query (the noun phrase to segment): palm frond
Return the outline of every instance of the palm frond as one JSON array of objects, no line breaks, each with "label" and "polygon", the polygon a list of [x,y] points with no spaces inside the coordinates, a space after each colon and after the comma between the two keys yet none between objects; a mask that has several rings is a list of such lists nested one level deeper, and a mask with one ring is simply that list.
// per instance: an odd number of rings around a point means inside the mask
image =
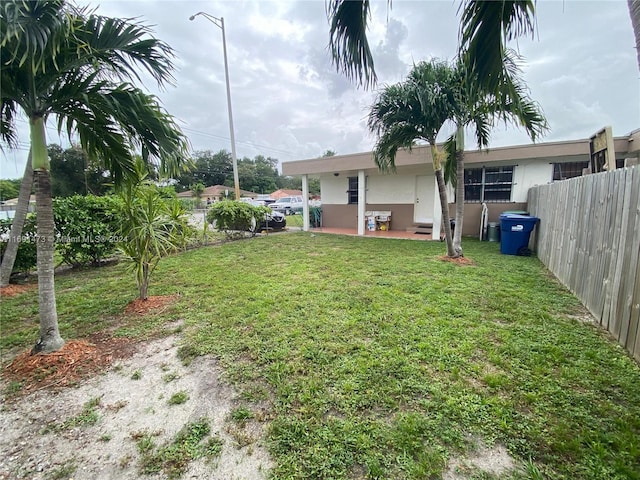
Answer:
[{"label": "palm frond", "polygon": [[411,151],[415,141],[421,137],[416,130],[415,126],[407,124],[394,124],[379,137],[374,147],[373,154],[374,162],[381,172],[396,172],[395,158],[398,150],[404,148]]},{"label": "palm frond", "polygon": [[11,58],[11,62],[17,62],[21,67],[28,63],[27,67],[33,74],[41,69],[46,58],[56,57],[62,40],[69,32],[67,18],[68,8],[64,0],[35,1],[19,0],[6,0],[1,3],[0,10],[0,48],[7,51]]},{"label": "palm frond", "polygon": [[368,20],[370,13],[370,0],[331,0],[327,6],[327,13],[330,26],[330,41],[329,46],[333,63],[338,71],[342,72],[351,80],[355,81],[366,88],[375,85],[377,78],[375,71],[373,58],[366,34]]},{"label": "palm frond", "polygon": [[461,15],[459,56],[468,68],[468,74],[474,78],[488,92],[495,92],[499,87],[501,78],[497,72],[501,72],[503,56],[507,41],[529,34],[533,35],[535,27],[534,23],[535,5],[534,0],[504,0],[494,1],[466,0],[458,7]]}]

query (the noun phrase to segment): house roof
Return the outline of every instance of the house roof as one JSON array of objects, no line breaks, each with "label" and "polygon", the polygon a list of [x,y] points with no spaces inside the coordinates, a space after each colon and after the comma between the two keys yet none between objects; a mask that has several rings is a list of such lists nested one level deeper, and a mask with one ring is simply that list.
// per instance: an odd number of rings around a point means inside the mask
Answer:
[{"label": "house roof", "polygon": [[[539,160],[558,162],[585,161],[589,159],[590,149],[590,138],[577,140],[531,144],[493,148],[486,150],[465,150],[465,164],[483,164],[505,162],[513,163],[519,160]],[[347,172],[356,172],[360,170],[369,170],[378,171],[371,152],[360,153],[286,162],[281,163],[283,175],[292,175],[315,174]],[[414,147],[411,151],[403,149],[398,151],[395,161],[396,168],[409,170],[413,167],[425,168],[432,165],[431,153],[428,145]],[[640,151],[640,128],[623,137],[614,137],[614,144],[617,157],[624,158],[631,153],[635,154]]]},{"label": "house roof", "polygon": [[271,199],[276,199],[276,200],[286,196],[300,196],[304,193],[300,190],[286,189],[280,189],[273,192],[269,195]]},{"label": "house roof", "polygon": [[[3,202],[3,205],[10,206],[17,206],[18,202],[18,197],[10,199],[9,199]],[[36,201],[36,196],[34,195],[30,195],[29,203],[33,203],[33,205]]]}]

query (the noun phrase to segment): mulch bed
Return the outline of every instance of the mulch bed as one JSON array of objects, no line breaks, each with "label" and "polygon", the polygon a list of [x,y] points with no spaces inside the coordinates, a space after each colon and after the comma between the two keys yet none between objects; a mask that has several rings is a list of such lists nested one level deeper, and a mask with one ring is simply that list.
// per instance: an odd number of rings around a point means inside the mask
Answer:
[{"label": "mulch bed", "polygon": [[177,299],[179,295],[169,295],[165,296],[149,296],[145,301],[138,298],[129,303],[125,309],[125,314],[132,314],[143,315],[151,312],[154,313],[160,313]]},{"label": "mulch bed", "polygon": [[27,350],[21,353],[10,363],[3,368],[2,375],[8,382],[20,382],[22,387],[19,393],[23,395],[38,390],[72,385],[85,378],[91,377],[110,366],[114,361],[131,356],[135,349],[135,343],[129,339],[121,338],[113,338],[102,335],[94,335],[93,341],[83,340],[68,340],[60,350],[46,354],[42,353],[31,355],[31,351]]},{"label": "mulch bed", "polygon": [[11,284],[0,288],[0,297],[12,297],[23,293],[33,289],[37,288],[37,284],[29,284],[21,285],[15,284]]},{"label": "mulch bed", "polygon": [[442,261],[445,261],[450,263],[454,263],[460,265],[475,265],[475,264],[472,260],[467,257],[463,257],[463,256],[455,258],[453,258],[446,256],[441,256],[437,258]]},{"label": "mulch bed", "polygon": [[[136,351],[136,342],[130,339],[114,337],[104,331],[92,335],[87,339],[69,339],[60,350],[46,354],[45,353],[31,354],[31,349],[25,350],[2,368],[1,376],[7,383],[17,382],[22,385],[16,395],[22,396],[38,390],[60,388],[76,384],[82,379],[89,378],[106,369],[115,361],[130,357]],[[136,299],[128,304],[124,313],[130,315],[143,315],[149,313],[160,313],[177,299],[179,295],[149,296],[147,300]],[[36,284],[10,285],[0,290],[2,296],[14,296],[34,288]]]}]

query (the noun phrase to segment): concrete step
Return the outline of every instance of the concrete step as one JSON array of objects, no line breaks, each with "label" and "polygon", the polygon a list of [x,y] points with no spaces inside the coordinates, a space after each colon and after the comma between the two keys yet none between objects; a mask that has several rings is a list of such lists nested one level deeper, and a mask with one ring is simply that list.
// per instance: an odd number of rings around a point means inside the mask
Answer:
[{"label": "concrete step", "polygon": [[420,234],[432,234],[433,226],[432,224],[413,224],[412,226],[408,227],[407,227],[406,231],[408,232]]}]

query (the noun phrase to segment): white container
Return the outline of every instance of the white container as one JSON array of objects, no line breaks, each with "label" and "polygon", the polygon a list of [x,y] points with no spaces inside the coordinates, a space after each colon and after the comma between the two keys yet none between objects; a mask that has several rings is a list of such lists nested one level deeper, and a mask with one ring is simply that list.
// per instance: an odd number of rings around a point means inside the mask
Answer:
[{"label": "white container", "polygon": [[373,216],[368,216],[367,219],[367,229],[370,231],[375,231],[376,229],[376,224],[375,217]]}]

